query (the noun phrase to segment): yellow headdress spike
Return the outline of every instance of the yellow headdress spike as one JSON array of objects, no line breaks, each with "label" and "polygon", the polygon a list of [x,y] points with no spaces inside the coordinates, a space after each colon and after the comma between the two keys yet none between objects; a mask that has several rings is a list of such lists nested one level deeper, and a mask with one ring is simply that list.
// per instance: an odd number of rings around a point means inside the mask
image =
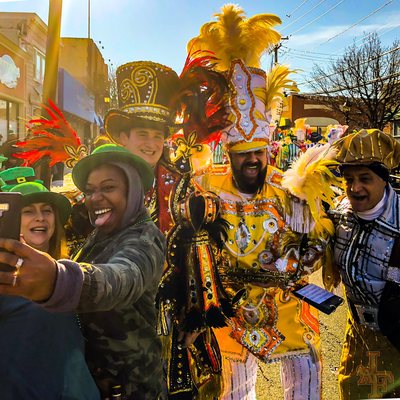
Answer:
[{"label": "yellow headdress spike", "polygon": [[280,41],[281,35],[273,27],[281,23],[280,19],[277,15],[271,14],[258,14],[250,18],[246,18],[244,10],[239,6],[232,4],[226,4],[221,8],[221,12],[213,15],[217,18],[217,21],[205,23],[201,28],[199,36],[194,38],[189,41],[188,46],[189,51],[204,50],[212,51],[219,60],[216,68],[223,71],[229,70],[232,60],[237,59],[241,59],[246,66],[259,68],[261,55],[265,52],[269,50]]},{"label": "yellow headdress spike", "polygon": [[296,84],[292,79],[288,78],[289,75],[298,71],[296,70],[292,70],[286,65],[280,65],[278,64],[273,66],[271,70],[266,75],[266,98],[265,103],[271,107],[272,116],[276,107],[284,97],[284,91],[285,89],[291,92],[298,92],[299,90]]}]

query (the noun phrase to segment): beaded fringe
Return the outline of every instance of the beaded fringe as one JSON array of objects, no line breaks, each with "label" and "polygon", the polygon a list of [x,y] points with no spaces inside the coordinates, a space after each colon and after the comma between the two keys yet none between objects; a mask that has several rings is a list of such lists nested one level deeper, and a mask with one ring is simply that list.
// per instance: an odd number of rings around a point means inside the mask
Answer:
[{"label": "beaded fringe", "polygon": [[315,223],[312,217],[311,212],[308,205],[304,202],[296,200],[290,199],[289,202],[290,214],[288,213],[285,214],[285,221],[290,227],[294,232],[303,233],[308,233],[314,229]]}]

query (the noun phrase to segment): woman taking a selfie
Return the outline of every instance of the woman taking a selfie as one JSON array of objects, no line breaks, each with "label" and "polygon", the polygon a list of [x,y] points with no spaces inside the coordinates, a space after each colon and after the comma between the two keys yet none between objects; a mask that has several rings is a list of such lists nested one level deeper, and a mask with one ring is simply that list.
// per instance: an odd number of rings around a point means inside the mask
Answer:
[{"label": "woman taking a selfie", "polygon": [[[0,377],[1,399],[81,399],[94,400],[99,398],[98,391],[87,367],[84,357],[84,342],[77,317],[74,313],[57,314],[48,312],[38,305],[24,298],[15,296],[0,296],[0,330],[1,334],[0,347]],[[59,194],[50,192],[39,182],[26,182],[12,187],[9,191],[22,193],[21,223],[20,227],[22,239],[28,245],[35,249],[45,252],[56,258],[67,255],[62,251],[66,248],[63,236],[63,225],[70,214],[70,205],[68,199]],[[18,260],[17,266],[23,262]],[[14,273],[15,280],[19,277]]]},{"label": "woman taking a selfie", "polygon": [[9,239],[0,239],[0,245],[5,251],[0,252],[0,261],[12,266],[22,262],[16,283],[13,287],[13,272],[0,272],[0,293],[21,295],[39,303],[46,309],[60,312],[79,311],[87,344],[86,358],[103,398],[110,397],[119,390],[123,399],[157,399],[161,392],[161,344],[155,330],[156,320],[155,297],[163,268],[165,245],[165,238],[151,220],[144,206],[144,193],[152,186],[153,176],[151,168],[145,161],[119,146],[107,144],[94,150],[92,154],[80,160],[74,168],[72,174],[75,185],[85,193],[85,201],[91,222],[96,228],[74,260],[57,260],[20,242]]}]

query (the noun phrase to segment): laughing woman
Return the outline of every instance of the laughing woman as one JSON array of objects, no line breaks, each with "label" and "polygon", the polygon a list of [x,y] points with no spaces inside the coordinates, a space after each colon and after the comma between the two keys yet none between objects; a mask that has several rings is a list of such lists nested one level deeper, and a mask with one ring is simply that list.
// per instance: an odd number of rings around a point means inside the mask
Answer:
[{"label": "laughing woman", "polygon": [[[77,317],[72,313],[57,314],[48,312],[38,305],[22,297],[10,296],[0,296],[0,376],[1,398],[5,400],[20,399],[63,399],[76,400],[80,399],[95,400],[99,398],[99,393],[87,367],[84,356],[84,342]],[[62,195],[50,192],[42,185],[36,182],[17,184],[9,191],[22,193],[21,233],[25,242],[34,249],[46,252],[58,258],[62,255],[63,241],[63,226],[70,213],[69,200]]]},{"label": "laughing woman", "polygon": [[165,240],[162,234],[150,219],[143,203],[145,193],[153,183],[152,169],[145,161],[119,146],[108,144],[99,147],[89,156],[79,161],[74,168],[72,174],[75,185],[85,193],[85,201],[94,230],[75,260],[57,260],[18,241],[0,239],[0,246],[8,251],[0,252],[0,261],[14,266],[24,260],[14,287],[12,273],[0,272],[0,293],[21,295],[39,303],[46,309],[60,312],[79,311],[87,343],[87,362],[104,399],[120,391],[123,399],[157,399],[161,392],[161,345],[155,329],[156,321],[155,296],[163,268],[165,245]]}]

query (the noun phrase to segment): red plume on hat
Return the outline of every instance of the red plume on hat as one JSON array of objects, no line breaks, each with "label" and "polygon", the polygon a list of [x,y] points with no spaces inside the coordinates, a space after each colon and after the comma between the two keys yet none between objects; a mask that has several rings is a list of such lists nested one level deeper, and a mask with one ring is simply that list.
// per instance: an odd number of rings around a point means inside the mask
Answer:
[{"label": "red plume on hat", "polygon": [[226,127],[228,114],[225,108],[224,98],[228,90],[228,85],[224,76],[213,69],[217,59],[211,51],[200,51],[193,52],[189,52],[183,69],[179,78],[179,90],[173,102],[173,107],[176,111],[179,122],[175,127],[182,128],[186,141],[194,133],[196,133],[198,143],[207,143],[219,139],[222,129]]},{"label": "red plume on hat", "polygon": [[27,125],[28,130],[32,133],[32,137],[24,141],[20,141],[15,145],[23,151],[13,155],[14,157],[25,160],[23,165],[31,166],[44,157],[50,157],[49,165],[52,166],[59,162],[64,162],[68,167],[72,167],[79,159],[87,155],[87,150],[86,146],[82,145],[79,137],[76,132],[68,122],[58,107],[49,99],[49,106],[43,105],[49,116],[48,120],[43,117],[30,120]]}]

